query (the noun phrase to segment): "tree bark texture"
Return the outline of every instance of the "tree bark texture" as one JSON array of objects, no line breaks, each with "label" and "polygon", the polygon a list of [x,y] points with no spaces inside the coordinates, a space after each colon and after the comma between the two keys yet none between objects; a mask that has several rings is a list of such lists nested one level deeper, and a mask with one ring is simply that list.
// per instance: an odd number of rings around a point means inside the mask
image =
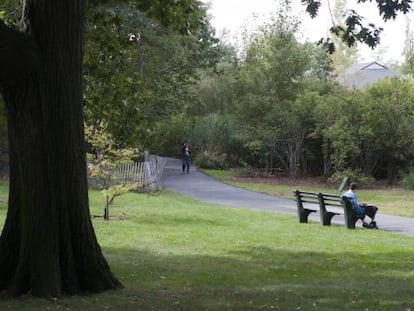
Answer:
[{"label": "tree bark texture", "polygon": [[113,276],[97,242],[89,215],[83,124],[83,88],[82,73],[85,0],[26,0],[25,23],[27,27],[26,32],[14,31],[0,22],[0,89],[7,106],[9,136],[10,180],[9,207],[6,221],[0,239],[0,290],[12,295],[30,294],[42,297],[57,297],[63,294],[75,294],[83,292],[99,292],[122,287],[119,281]]}]

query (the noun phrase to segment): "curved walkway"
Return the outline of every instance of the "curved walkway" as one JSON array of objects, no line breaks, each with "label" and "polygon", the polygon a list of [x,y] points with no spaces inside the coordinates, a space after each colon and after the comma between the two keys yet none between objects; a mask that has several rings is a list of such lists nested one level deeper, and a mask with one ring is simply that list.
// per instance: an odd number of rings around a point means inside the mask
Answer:
[{"label": "curved walkway", "polygon": [[[242,189],[225,184],[201,172],[192,166],[189,174],[183,174],[181,166],[181,160],[177,159],[167,158],[167,162],[164,171],[164,187],[188,197],[201,201],[235,207],[247,208],[280,212],[297,216],[296,203],[293,199],[293,192],[292,199],[284,199]],[[414,219],[402,217],[381,214],[377,214],[376,220],[381,230],[391,231],[403,234],[414,236]],[[332,221],[332,223],[344,225],[344,219],[339,216],[335,216]],[[319,222],[319,213],[311,213],[311,219]]]}]

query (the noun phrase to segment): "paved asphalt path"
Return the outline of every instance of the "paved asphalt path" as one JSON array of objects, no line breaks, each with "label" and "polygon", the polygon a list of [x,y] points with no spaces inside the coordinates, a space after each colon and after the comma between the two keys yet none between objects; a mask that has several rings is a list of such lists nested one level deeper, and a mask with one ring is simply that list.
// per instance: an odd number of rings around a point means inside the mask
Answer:
[{"label": "paved asphalt path", "polygon": [[[221,183],[221,182],[200,172],[196,167],[192,166],[190,170],[190,174],[182,173],[181,160],[177,159],[167,158],[167,161],[164,172],[164,186],[165,188],[200,201],[208,202],[227,206],[280,212],[297,216],[296,203],[293,198],[293,188],[292,191],[292,199],[284,199],[246,190]],[[407,235],[414,236],[414,219],[402,217],[386,215],[378,213],[376,217],[377,223],[381,230],[385,230]],[[344,225],[344,220],[342,216],[335,216],[331,222],[335,224]],[[320,218],[318,213],[312,213],[310,217],[313,220],[319,222]],[[362,225],[358,221],[357,226]]]}]

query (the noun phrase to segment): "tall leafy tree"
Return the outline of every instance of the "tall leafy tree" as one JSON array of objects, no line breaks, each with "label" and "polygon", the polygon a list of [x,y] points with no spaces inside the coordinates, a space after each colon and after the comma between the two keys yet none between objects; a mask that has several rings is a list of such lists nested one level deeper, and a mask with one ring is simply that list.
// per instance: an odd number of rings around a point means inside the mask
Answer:
[{"label": "tall leafy tree", "polygon": [[7,111],[10,152],[10,188],[7,218],[0,239],[0,289],[14,295],[30,293],[35,296],[52,297],[83,292],[97,292],[121,287],[119,281],[113,276],[97,242],[89,215],[83,127],[83,85],[82,72],[85,0],[26,0],[24,4],[24,12],[20,31],[7,26],[0,20],[0,89],[6,104]]},{"label": "tall leafy tree", "polygon": [[218,56],[218,62],[212,67],[203,68],[199,70],[198,79],[194,85],[193,90],[197,95],[196,98],[189,107],[187,111],[188,114],[193,116],[206,115],[213,113],[225,114],[234,111],[234,107],[236,94],[235,91],[237,83],[238,66],[236,52],[232,46],[221,43],[216,47],[215,60]]},{"label": "tall leafy tree", "polygon": [[403,65],[402,69],[404,73],[409,74],[414,77],[414,31],[412,27],[410,19],[407,18],[406,23],[406,28],[405,33],[406,37],[405,41],[404,52],[405,63]]},{"label": "tall leafy tree", "polygon": [[311,86],[310,81],[323,81],[327,79],[330,66],[327,57],[311,45],[299,43],[295,37],[298,27],[298,21],[291,17],[288,12],[281,12],[272,22],[261,29],[255,36],[251,37],[245,53],[245,57],[241,64],[239,79],[240,83],[239,102],[237,109],[238,118],[243,125],[246,147],[251,150],[253,154],[260,155],[254,157],[256,165],[282,168],[292,175],[298,175],[300,171],[300,160],[307,134],[307,129],[300,128],[302,120],[298,117],[302,108],[307,111],[309,107],[305,107],[305,103],[300,101],[296,102],[298,96],[304,89],[306,85]]},{"label": "tall leafy tree", "polygon": [[328,95],[324,99],[317,102],[315,113],[317,124],[315,133],[322,135],[324,143],[324,156],[331,169],[341,171],[348,169],[358,170],[365,175],[381,178],[386,178],[392,184],[398,170],[410,164],[413,157],[413,107],[413,85],[411,79],[387,79],[376,83],[363,91],[355,92],[339,92]]},{"label": "tall leafy tree", "polygon": [[[368,88],[365,92],[368,99],[364,101],[364,145],[365,160],[360,164],[373,171],[368,171],[369,174],[386,177],[389,184],[392,184],[398,172],[404,165],[408,165],[413,157],[414,153],[414,100],[414,84],[412,79],[397,79],[395,78],[382,80]],[[370,163],[378,164],[375,166]]]},{"label": "tall leafy tree", "polygon": [[[173,114],[183,112],[194,97],[189,88],[195,80],[197,68],[209,66],[217,62],[215,50],[216,40],[206,17],[205,7],[197,1],[173,2],[167,4],[166,12],[160,12],[164,8],[155,2],[135,1],[105,1],[88,8],[87,43],[85,66],[87,86],[86,100],[87,122],[99,122],[103,119],[118,142],[129,144],[144,143],[147,138],[148,129],[152,128],[154,123]],[[189,6],[186,11],[184,5]]]}]

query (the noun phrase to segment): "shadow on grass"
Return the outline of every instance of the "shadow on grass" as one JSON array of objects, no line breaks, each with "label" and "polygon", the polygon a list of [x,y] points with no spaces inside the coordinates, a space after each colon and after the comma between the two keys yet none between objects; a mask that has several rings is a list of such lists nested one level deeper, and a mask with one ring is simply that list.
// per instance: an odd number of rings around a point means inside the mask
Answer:
[{"label": "shadow on grass", "polygon": [[184,255],[169,253],[153,253],[142,249],[134,250],[129,248],[105,247],[104,251],[112,269],[126,287],[124,290],[106,292],[98,295],[73,297],[52,302],[41,300],[17,301],[0,301],[0,310],[80,310],[85,311],[112,310],[312,310],[409,310],[414,304],[414,264],[411,260],[412,251],[403,251],[394,253],[382,252],[373,252],[369,254],[357,254],[349,252],[284,251],[275,247],[248,247],[239,249],[221,256],[210,256],[198,254],[195,248],[193,254]]},{"label": "shadow on grass", "polygon": [[184,256],[168,255],[157,255],[143,251],[135,252],[125,249],[109,249],[108,253],[135,259],[124,265],[116,260],[112,264],[113,269],[127,288],[121,295],[126,297],[132,295],[137,307],[145,307],[149,309],[172,310],[260,310],[407,310],[414,305],[412,290],[414,286],[414,264],[409,260],[411,252],[402,252],[397,254],[377,253],[368,256],[349,253],[331,254],[327,252],[283,252],[268,248],[251,248],[223,257],[214,257],[195,255]]}]

